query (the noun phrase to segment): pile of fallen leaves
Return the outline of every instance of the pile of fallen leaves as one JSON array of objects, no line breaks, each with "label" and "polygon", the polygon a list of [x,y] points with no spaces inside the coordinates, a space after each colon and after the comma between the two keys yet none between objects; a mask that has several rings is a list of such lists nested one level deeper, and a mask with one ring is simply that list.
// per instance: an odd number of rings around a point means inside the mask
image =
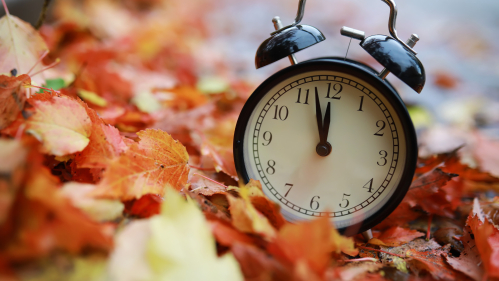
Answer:
[{"label": "pile of fallen leaves", "polygon": [[68,1],[57,1],[52,21],[38,31],[9,13],[0,20],[0,207],[0,280],[374,280],[499,280],[499,187],[499,144],[474,132],[474,144],[465,148],[420,159],[412,186],[400,206],[385,220],[373,229],[374,238],[366,242],[361,235],[346,238],[335,230],[326,218],[294,224],[284,221],[277,205],[265,197],[258,181],[239,186],[232,155],[232,137],[238,113],[254,86],[237,79],[222,76],[223,64],[216,76],[203,74],[198,68],[196,55],[208,35],[198,15],[210,12],[212,1],[106,0]]}]

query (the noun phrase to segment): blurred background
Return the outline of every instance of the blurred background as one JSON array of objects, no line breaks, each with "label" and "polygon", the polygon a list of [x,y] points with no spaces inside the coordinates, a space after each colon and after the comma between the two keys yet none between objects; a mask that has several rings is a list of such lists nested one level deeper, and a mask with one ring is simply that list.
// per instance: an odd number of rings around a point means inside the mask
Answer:
[{"label": "blurred background", "polygon": [[[494,139],[499,139],[499,43],[497,39],[499,32],[499,0],[470,1],[458,0],[420,0],[406,1],[398,0],[397,32],[404,41],[413,33],[419,34],[420,39],[415,48],[426,70],[427,82],[423,92],[418,95],[393,75],[389,75],[387,79],[396,87],[404,100],[408,104],[422,144],[421,153],[442,152],[467,142],[467,134],[474,130]],[[172,31],[165,29],[150,36],[169,38],[169,32],[175,32],[176,36],[168,40],[183,40],[190,43],[176,47],[187,48],[192,56],[196,74],[199,78],[208,77],[222,77],[222,79],[246,81],[253,89],[271,74],[289,65],[287,58],[258,70],[254,66],[254,55],[260,43],[265,40],[274,29],[271,20],[275,16],[280,16],[284,25],[290,24],[294,20],[299,0],[229,0],[207,1],[199,0],[183,1],[131,0],[107,1],[85,1],[100,3],[93,13],[88,13],[89,6],[82,5],[81,9],[87,9],[86,15],[93,19],[88,28],[106,40],[120,38],[128,32],[127,28],[141,21],[144,11],[153,15],[160,2],[173,11],[170,17],[162,15],[164,21],[174,21],[185,27]],[[340,27],[346,26],[365,31],[367,36],[375,34],[389,34],[387,26],[389,7],[380,0],[308,0],[302,23],[315,26],[325,34],[327,40],[298,53],[296,58],[300,61],[322,56],[345,56],[350,39],[339,35]],[[33,24],[37,22],[44,0],[6,0],[11,13]],[[78,13],[64,11],[64,6],[71,1],[73,10],[79,1],[53,0],[50,4],[48,21],[53,23],[71,16],[78,18]],[[379,70],[383,69],[353,40],[347,57],[364,62]],[[123,8],[119,12],[108,8],[112,6]]]}]

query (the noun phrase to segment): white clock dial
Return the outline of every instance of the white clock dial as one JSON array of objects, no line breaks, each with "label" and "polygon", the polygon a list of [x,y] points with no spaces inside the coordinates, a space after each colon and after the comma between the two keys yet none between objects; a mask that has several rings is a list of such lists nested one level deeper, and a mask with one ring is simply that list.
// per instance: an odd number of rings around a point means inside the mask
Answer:
[{"label": "white clock dial", "polygon": [[[361,222],[382,208],[390,198],[399,184],[403,174],[406,156],[406,142],[401,121],[390,103],[376,88],[364,81],[351,75],[333,71],[314,71],[290,77],[269,90],[253,110],[246,127],[244,142],[244,164],[249,178],[259,179],[267,196],[280,204],[284,216],[290,220],[311,219],[318,216],[327,216],[341,229]],[[331,154],[321,157],[315,150],[320,140],[316,116],[315,90],[319,97],[323,121],[327,106],[330,102],[330,125],[327,140],[331,145]]]}]

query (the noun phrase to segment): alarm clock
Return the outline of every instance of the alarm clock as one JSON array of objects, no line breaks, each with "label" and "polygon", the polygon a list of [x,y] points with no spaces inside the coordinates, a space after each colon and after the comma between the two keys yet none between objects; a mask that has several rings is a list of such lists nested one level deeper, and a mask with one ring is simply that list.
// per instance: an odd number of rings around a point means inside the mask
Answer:
[{"label": "alarm clock", "polygon": [[290,221],[310,220],[319,217],[328,217],[338,230],[345,235],[363,233],[366,238],[372,237],[370,229],[387,217],[399,204],[409,188],[415,171],[418,152],[415,129],[407,110],[398,93],[385,78],[391,72],[418,93],[423,89],[425,81],[425,70],[412,48],[418,39],[414,33],[406,43],[398,38],[395,27],[397,8],[394,0],[382,0],[390,6],[389,31],[391,36],[379,35],[365,37],[364,32],[346,27],[341,28],[341,34],[360,41],[360,46],[386,68],[380,74],[372,68],[357,61],[336,57],[323,57],[297,63],[294,53],[325,40],[324,36],[316,27],[300,24],[304,14],[305,0],[300,0],[296,20],[290,25],[283,27],[277,16],[273,20],[276,31],[259,46],[256,55],[256,67],[260,68],[288,56],[292,65],[270,76],[255,90],[244,105],[237,122],[233,144],[235,165],[241,180],[247,183],[251,179],[260,180],[265,195],[280,205],[283,216]]}]

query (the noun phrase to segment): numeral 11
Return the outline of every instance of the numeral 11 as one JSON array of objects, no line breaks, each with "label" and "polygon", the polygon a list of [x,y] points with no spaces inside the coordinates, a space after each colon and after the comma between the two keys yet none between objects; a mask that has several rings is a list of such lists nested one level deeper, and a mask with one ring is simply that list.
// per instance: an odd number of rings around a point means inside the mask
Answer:
[{"label": "numeral 11", "polygon": [[[298,98],[296,103],[301,103],[301,92],[302,88],[299,88]],[[306,94],[305,100],[304,104],[308,104],[309,93],[309,89],[307,89]]]}]

